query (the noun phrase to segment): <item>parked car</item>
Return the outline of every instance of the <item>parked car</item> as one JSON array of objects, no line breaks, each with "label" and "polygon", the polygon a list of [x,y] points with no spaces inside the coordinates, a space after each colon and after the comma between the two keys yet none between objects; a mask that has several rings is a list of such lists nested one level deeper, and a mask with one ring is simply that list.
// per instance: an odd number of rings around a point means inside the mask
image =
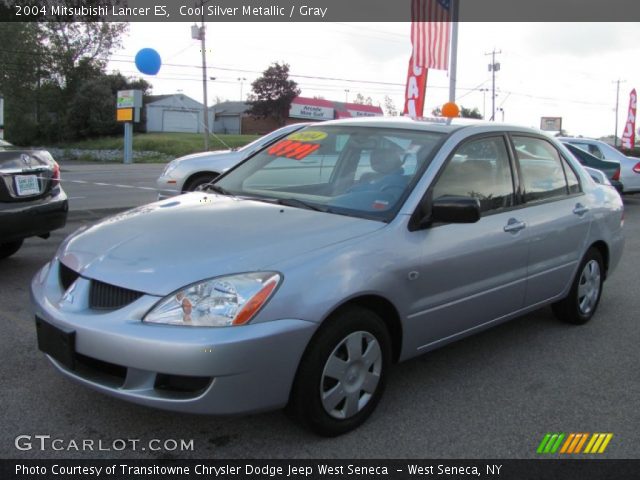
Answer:
[{"label": "parked car", "polygon": [[195,153],[175,159],[168,163],[157,182],[159,192],[158,199],[168,198],[185,192],[201,190],[203,186],[209,183],[238,163],[273,142],[308,125],[307,123],[298,123],[283,127],[257,139],[241,148],[228,150]]},{"label": "parked car", "polygon": [[599,170],[589,167],[583,165],[584,170],[587,172],[596,183],[604,185],[609,186],[616,189],[619,193],[621,193],[618,188],[614,187],[609,179],[605,173]]},{"label": "parked car", "polygon": [[640,158],[630,157],[626,156],[610,145],[604,142],[598,140],[583,138],[563,137],[559,137],[560,141],[573,145],[585,151],[602,160],[613,161],[620,163],[620,176],[619,180],[622,184],[623,188],[623,193],[635,193],[640,192]]},{"label": "parked car", "polygon": [[0,140],[0,259],[11,256],[19,250],[25,238],[36,236],[47,238],[51,231],[65,226],[68,208],[67,196],[60,186],[60,167],[46,150],[24,149],[15,147],[4,140]]},{"label": "parked car", "polygon": [[[608,179],[610,185],[614,186],[619,193],[622,194],[624,190],[623,184],[620,181],[620,163],[612,161],[602,160],[586,151],[567,142],[563,142],[565,146],[583,166],[602,172]],[[599,183],[603,183],[601,180]]]},{"label": "parked car", "polygon": [[[143,405],[191,413],[236,414],[287,407],[294,417],[321,435],[338,435],[359,426],[373,411],[382,394],[390,366],[549,304],[563,321],[581,325],[594,317],[605,281],[618,265],[624,247],[622,198],[610,187],[596,184],[560,143],[532,129],[488,123],[445,125],[402,118],[337,120],[309,126],[271,145],[227,172],[206,189],[150,204],[107,219],[69,237],[31,282],[39,344],[59,373],[106,394]],[[539,152],[535,159],[518,153],[522,149]]]}]

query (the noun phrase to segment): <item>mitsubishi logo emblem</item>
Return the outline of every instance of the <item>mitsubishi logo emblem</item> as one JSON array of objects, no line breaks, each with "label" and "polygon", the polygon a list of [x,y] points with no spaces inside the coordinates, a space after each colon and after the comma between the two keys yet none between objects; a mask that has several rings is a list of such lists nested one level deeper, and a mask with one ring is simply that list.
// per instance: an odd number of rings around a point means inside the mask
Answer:
[{"label": "mitsubishi logo emblem", "polygon": [[27,166],[29,166],[31,162],[31,160],[29,156],[25,154],[21,154],[21,159],[23,163]]}]

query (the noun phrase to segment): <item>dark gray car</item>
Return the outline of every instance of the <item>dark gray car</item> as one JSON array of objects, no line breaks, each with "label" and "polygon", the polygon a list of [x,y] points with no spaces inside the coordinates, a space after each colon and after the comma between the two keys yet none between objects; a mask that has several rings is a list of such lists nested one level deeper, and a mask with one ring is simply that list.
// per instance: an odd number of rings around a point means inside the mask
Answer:
[{"label": "dark gray car", "polygon": [[0,259],[5,258],[17,252],[26,238],[36,236],[47,238],[52,230],[64,227],[66,221],[68,206],[67,197],[60,185],[60,168],[48,152],[44,150],[18,148],[0,139]]},{"label": "dark gray car", "polygon": [[604,282],[618,264],[623,250],[623,205],[613,188],[596,184],[560,143],[534,130],[493,124],[438,124],[399,119],[355,119],[311,125],[271,145],[221,176],[207,192],[195,192],[154,203],[107,219],[69,237],[32,282],[39,345],[60,373],[95,390],[139,404],[193,413],[232,414],[288,407],[295,417],[321,435],[338,435],[356,427],[372,413],[382,394],[390,363],[400,362],[551,303],[559,319],[580,325],[594,317]]}]

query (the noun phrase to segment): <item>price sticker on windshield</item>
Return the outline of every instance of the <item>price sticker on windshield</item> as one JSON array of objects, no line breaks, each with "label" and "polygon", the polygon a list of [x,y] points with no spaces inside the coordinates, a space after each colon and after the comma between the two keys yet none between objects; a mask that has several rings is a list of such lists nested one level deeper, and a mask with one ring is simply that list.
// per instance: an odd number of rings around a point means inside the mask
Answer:
[{"label": "price sticker on windshield", "polygon": [[325,132],[319,131],[302,131],[293,133],[286,137],[286,139],[295,141],[308,142],[316,142],[324,139],[329,135]]},{"label": "price sticker on windshield", "polygon": [[303,159],[320,148],[320,144],[289,140],[285,139],[278,142],[266,151],[270,155],[279,156],[299,160]]}]

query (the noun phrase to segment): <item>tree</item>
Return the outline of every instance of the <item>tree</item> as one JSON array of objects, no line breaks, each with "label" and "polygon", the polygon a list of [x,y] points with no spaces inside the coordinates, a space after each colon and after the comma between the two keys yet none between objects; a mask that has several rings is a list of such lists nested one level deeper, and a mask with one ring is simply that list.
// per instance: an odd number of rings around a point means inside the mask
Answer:
[{"label": "tree", "polygon": [[[120,38],[128,25],[95,21],[91,22],[6,22],[0,30],[0,91],[5,99],[5,118],[7,138],[18,144],[31,144],[54,140],[62,140],[84,135],[75,127],[86,127],[73,118],[79,113],[86,114],[77,109],[72,112],[71,107],[77,103],[77,96],[82,89],[82,96],[86,96],[88,85],[104,76],[106,62],[111,52],[120,45]],[[106,100],[101,97],[84,104],[87,111],[97,108]],[[94,92],[107,92],[104,88]]]},{"label": "tree", "polygon": [[483,118],[477,107],[475,107],[472,109],[461,106],[460,111],[460,117],[464,118],[481,119]]},{"label": "tree", "polygon": [[47,51],[46,66],[50,72],[53,80],[57,81],[61,86],[68,86],[74,90],[73,80],[83,81],[82,77],[77,79],[78,68],[82,62],[85,68],[90,67],[103,71],[110,54],[121,45],[121,35],[128,29],[128,24],[124,23],[96,22],[43,22],[40,27],[44,36],[44,43]]},{"label": "tree", "polygon": [[266,118],[270,117],[276,119],[279,125],[283,125],[288,113],[293,99],[298,96],[301,92],[295,81],[289,79],[289,65],[275,62],[264,71],[262,75],[252,83],[252,89],[253,93],[249,95],[249,101],[251,108],[248,113],[256,117],[262,118]]},{"label": "tree", "polygon": [[385,95],[384,100],[384,106],[385,114],[388,116],[398,116],[398,110],[395,105],[392,99],[387,95]]},{"label": "tree", "polygon": [[[483,118],[477,107],[475,107],[472,109],[461,106],[460,111],[459,117],[464,118],[481,119]],[[432,110],[432,115],[437,117],[442,116],[442,111],[440,107],[436,107],[436,108]]]},{"label": "tree", "polygon": [[371,97],[366,97],[366,98],[360,93],[358,93],[355,98],[353,102],[353,103],[358,104],[365,105],[369,105],[369,106],[373,105],[373,102]]}]

